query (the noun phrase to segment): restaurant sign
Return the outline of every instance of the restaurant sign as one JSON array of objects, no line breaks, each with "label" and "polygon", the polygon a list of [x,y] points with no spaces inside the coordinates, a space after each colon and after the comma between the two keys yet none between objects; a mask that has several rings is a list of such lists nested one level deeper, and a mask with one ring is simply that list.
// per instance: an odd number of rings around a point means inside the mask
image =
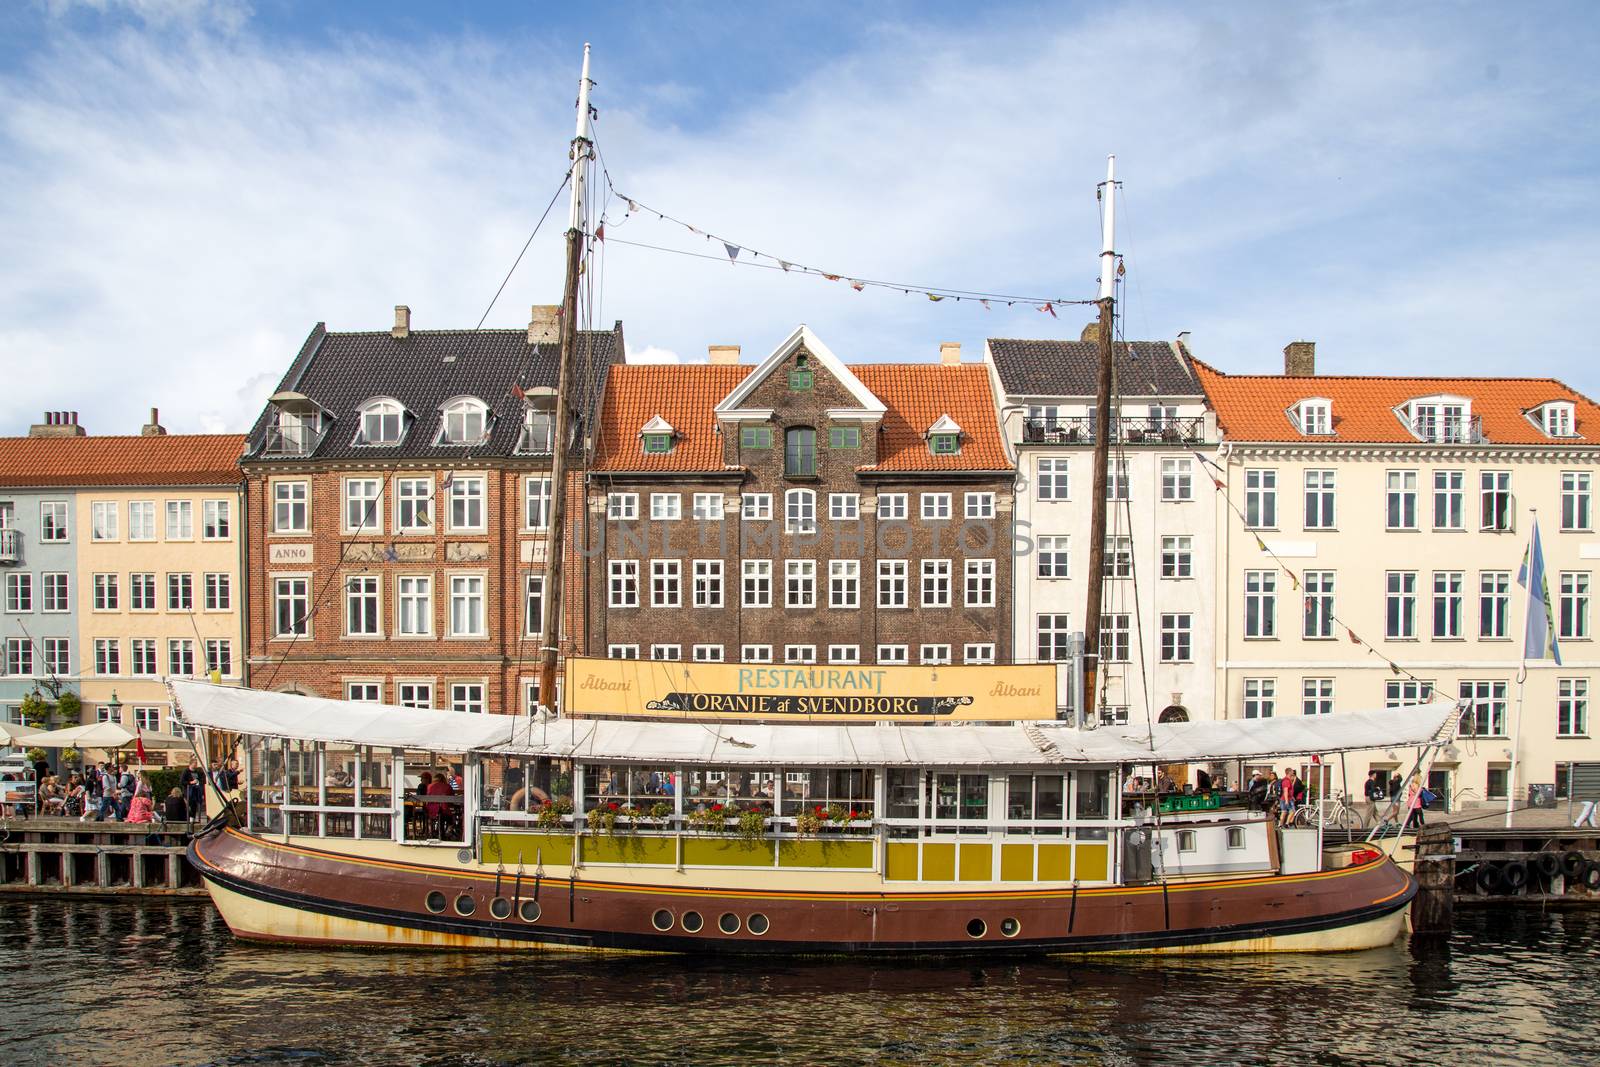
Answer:
[{"label": "restaurant sign", "polygon": [[1050,720],[1056,717],[1056,666],[875,666],[724,664],[569,657],[563,697],[566,713],[579,716],[772,721],[983,721]]}]

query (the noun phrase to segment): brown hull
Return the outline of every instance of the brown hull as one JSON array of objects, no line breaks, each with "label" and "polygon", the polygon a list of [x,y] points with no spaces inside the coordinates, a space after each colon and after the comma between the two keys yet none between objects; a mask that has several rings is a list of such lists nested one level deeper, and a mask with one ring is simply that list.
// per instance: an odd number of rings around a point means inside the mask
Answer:
[{"label": "brown hull", "polygon": [[[1243,877],[1157,886],[1029,889],[963,887],[927,891],[839,892],[746,890],[606,881],[594,869],[556,878],[372,859],[266,840],[229,829],[195,841],[190,853],[238,935],[269,940],[502,948],[536,947],[708,953],[932,953],[1182,951],[1199,948],[1245,951],[1293,941],[1310,948],[1360,948],[1374,942],[1340,940],[1337,932],[1397,917],[1416,891],[1411,878],[1387,859],[1311,875]],[[684,921],[690,911],[703,917],[699,931],[685,932]],[[750,933],[750,916],[766,917],[765,933]],[[665,932],[652,925],[663,910],[672,918]],[[732,933],[719,928],[724,915],[739,919]],[[497,898],[510,906],[507,918],[496,918]],[[984,924],[979,937],[968,931],[975,919]]]}]

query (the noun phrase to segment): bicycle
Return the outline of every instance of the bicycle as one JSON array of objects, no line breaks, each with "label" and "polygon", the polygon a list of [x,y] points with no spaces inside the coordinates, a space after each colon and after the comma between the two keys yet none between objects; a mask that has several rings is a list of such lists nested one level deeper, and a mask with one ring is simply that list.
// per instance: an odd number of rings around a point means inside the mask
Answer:
[{"label": "bicycle", "polygon": [[1326,799],[1299,807],[1293,816],[1292,824],[1298,827],[1309,828],[1335,829],[1347,831],[1368,828],[1365,816],[1352,805],[1350,796],[1342,793],[1330,799]]}]

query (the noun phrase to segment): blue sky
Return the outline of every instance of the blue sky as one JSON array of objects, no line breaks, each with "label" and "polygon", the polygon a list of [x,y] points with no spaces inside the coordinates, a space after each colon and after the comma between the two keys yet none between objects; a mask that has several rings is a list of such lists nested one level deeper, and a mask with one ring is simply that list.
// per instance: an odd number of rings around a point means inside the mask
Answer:
[{"label": "blue sky", "polygon": [[[599,144],[619,189],[745,245],[844,274],[1031,295],[1093,296],[1099,233],[1093,192],[1109,151],[1120,157],[1128,335],[1163,339],[1189,329],[1197,353],[1225,370],[1274,371],[1288,340],[1314,339],[1324,373],[1548,374],[1600,395],[1594,340],[1600,333],[1600,77],[1590,59],[1600,8],[1542,3],[1535,11],[1455,4],[1034,5],[1030,4],[540,5],[41,0],[0,7],[0,432],[19,433],[45,409],[77,408],[91,432],[135,432],[152,405],[175,430],[244,429],[316,320],[336,329],[385,329],[397,302],[411,305],[416,327],[471,327],[478,319],[562,176],[582,42],[593,41]],[[988,336],[1076,336],[1087,315],[943,303],[611,244],[599,273],[595,319],[622,319],[635,358],[702,360],[707,344],[739,344],[756,359],[804,320],[847,361],[935,359],[939,341],[958,340],[974,355]],[[560,285],[559,210],[490,312],[489,325],[522,325],[529,304],[556,302]],[[710,247],[685,231],[623,213],[611,202],[612,234],[703,253]]]}]

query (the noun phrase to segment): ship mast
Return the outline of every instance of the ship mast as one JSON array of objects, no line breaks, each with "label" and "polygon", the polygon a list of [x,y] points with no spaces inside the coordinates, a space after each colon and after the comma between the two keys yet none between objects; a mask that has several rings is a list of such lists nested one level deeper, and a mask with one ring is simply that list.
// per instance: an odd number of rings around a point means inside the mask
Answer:
[{"label": "ship mast", "polygon": [[552,450],[546,571],[543,592],[543,611],[540,635],[539,703],[550,710],[556,707],[556,673],[563,599],[567,463],[572,433],[572,393],[576,383],[574,368],[578,335],[578,289],[586,242],[585,226],[588,166],[593,154],[590,121],[590,47],[586,42],[577,103],[576,133],[571,143],[571,209],[566,241],[566,267],[560,326],[559,364]]},{"label": "ship mast", "polygon": [[1107,490],[1111,428],[1113,381],[1113,338],[1116,256],[1114,236],[1115,222],[1115,155],[1108,156],[1107,179],[1098,187],[1103,213],[1103,249],[1101,258],[1097,337],[1099,356],[1089,554],[1088,589],[1085,624],[1083,686],[1079,707],[1079,722],[1096,713],[1095,703],[1100,682],[1100,657],[1107,505]]}]

